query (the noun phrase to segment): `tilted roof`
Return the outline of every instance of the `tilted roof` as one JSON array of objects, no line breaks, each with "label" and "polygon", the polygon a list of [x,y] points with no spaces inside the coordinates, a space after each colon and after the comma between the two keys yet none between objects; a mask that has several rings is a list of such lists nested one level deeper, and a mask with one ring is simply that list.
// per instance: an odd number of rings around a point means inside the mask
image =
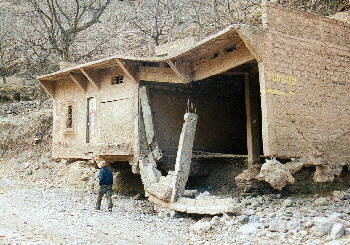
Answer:
[{"label": "tilted roof", "polygon": [[[117,55],[112,56],[90,62],[73,66],[45,75],[39,76],[37,79],[40,81],[54,81],[62,78],[72,72],[78,71],[83,68],[107,68],[112,67],[116,65],[116,60],[132,61],[141,62],[165,62],[177,60],[181,60],[182,62],[186,62],[190,61],[197,60],[210,56],[211,54],[219,51],[233,43],[236,40],[241,40],[243,33],[239,31],[243,28],[254,28],[253,26],[243,25],[232,25],[202,40],[197,42],[193,46],[184,47],[176,53],[172,55],[160,57],[141,57]],[[246,43],[247,39],[243,38]]]}]

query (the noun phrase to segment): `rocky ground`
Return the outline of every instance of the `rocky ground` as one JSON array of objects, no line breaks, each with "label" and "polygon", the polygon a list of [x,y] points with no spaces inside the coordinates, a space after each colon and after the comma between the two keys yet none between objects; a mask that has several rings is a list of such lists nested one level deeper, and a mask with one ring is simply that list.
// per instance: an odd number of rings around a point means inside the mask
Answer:
[{"label": "rocky ground", "polygon": [[[323,245],[350,244],[350,190],[330,192],[324,194],[294,195],[280,194],[256,195],[233,195],[239,213],[220,216],[191,216],[157,208],[139,195],[133,196],[114,194],[115,207],[112,213],[107,213],[105,205],[100,212],[93,209],[96,195],[94,191],[96,169],[88,162],[81,161],[71,162],[63,161],[53,161],[50,157],[51,131],[51,101],[34,100],[0,104],[0,244],[209,244],[240,244],[245,245],[266,244],[270,245],[290,244]],[[202,187],[192,195],[203,198],[211,198],[215,194],[212,189]],[[122,170],[116,170],[116,183],[126,183]],[[307,189],[305,183],[302,188]]]},{"label": "rocky ground", "polygon": [[285,197],[278,194],[274,194],[259,196],[243,196],[236,199],[240,213],[220,216],[189,216],[185,214],[175,213],[153,207],[147,200],[115,194],[113,198],[115,205],[112,213],[107,212],[104,205],[101,211],[94,211],[95,192],[83,189],[38,182],[11,179],[8,174],[0,179],[0,244],[219,244],[335,244],[350,244],[350,191],[337,191],[325,196],[314,195]]}]

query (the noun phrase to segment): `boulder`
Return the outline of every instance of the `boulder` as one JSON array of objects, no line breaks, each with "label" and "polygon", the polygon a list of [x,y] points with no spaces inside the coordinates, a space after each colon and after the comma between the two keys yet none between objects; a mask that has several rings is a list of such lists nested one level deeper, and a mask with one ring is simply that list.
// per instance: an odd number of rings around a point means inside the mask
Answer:
[{"label": "boulder", "polygon": [[343,225],[338,223],[336,224],[334,224],[332,228],[331,233],[330,235],[331,239],[335,240],[340,238],[345,234],[345,230]]},{"label": "boulder", "polygon": [[286,232],[287,230],[287,223],[286,221],[279,218],[276,218],[272,220],[269,225],[269,231],[276,232]]},{"label": "boulder", "polygon": [[210,222],[212,226],[217,226],[220,222],[220,217],[216,216],[214,216]]},{"label": "boulder", "polygon": [[265,181],[269,183],[272,187],[276,189],[281,190],[287,185],[290,184],[294,184],[294,178],[291,173],[288,167],[275,159],[268,160],[268,158],[265,163],[262,166],[260,172],[256,177],[259,181]]},{"label": "boulder", "polygon": [[190,227],[190,230],[194,233],[198,234],[202,234],[208,232],[212,227],[211,223],[207,221],[203,221],[201,220],[197,222]]},{"label": "boulder", "polygon": [[329,219],[325,217],[317,217],[313,219],[315,220],[314,221],[315,225],[313,226],[312,231],[314,235],[320,237],[326,235],[330,233],[335,223]]},{"label": "boulder", "polygon": [[317,199],[314,201],[315,206],[316,205],[323,205],[327,203],[327,199],[325,197],[321,197]]},{"label": "boulder", "polygon": [[340,200],[345,200],[347,196],[347,193],[343,191],[334,191],[333,193],[333,197]]},{"label": "boulder", "polygon": [[248,223],[250,224],[245,224],[240,227],[238,231],[238,232],[243,234],[245,235],[254,236],[259,228],[261,227],[261,224],[259,223]]}]

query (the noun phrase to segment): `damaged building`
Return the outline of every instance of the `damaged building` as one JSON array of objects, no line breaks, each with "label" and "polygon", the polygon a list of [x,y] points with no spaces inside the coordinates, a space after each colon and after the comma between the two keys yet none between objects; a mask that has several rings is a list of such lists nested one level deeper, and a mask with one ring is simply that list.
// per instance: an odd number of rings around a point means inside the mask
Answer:
[{"label": "damaged building", "polygon": [[189,41],[158,50],[157,57],[140,57],[114,56],[84,64],[71,67],[37,78],[41,85],[53,99],[53,137],[52,158],[93,159],[98,157],[114,163],[129,162],[135,175],[140,173],[146,194],[151,201],[178,211],[193,213],[215,213],[234,212],[234,207],[230,199],[198,200],[184,197],[185,186],[192,171],[196,171],[194,161],[211,160],[211,171],[215,171],[215,161],[219,159],[246,159],[246,170],[235,178],[239,181],[251,178],[267,182],[277,189],[282,189],[285,185],[294,183],[293,175],[305,167],[313,166],[315,170],[313,174],[314,182],[332,181],[346,167],[350,165],[350,95],[350,27],[348,23],[290,9],[268,2],[264,7],[261,26],[233,25],[199,42]]}]

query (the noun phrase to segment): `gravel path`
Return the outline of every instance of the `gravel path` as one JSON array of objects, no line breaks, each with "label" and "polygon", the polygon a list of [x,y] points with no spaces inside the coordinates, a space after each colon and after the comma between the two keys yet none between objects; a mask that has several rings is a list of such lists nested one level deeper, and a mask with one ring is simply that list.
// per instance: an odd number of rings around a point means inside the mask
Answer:
[{"label": "gravel path", "polygon": [[[0,244],[150,244],[154,245],[161,244],[185,244],[189,222],[185,219],[160,218],[155,215],[141,213],[142,208],[136,205],[147,201],[140,201],[132,200],[126,197],[116,196],[114,211],[110,214],[103,206],[101,212],[93,209],[95,197],[87,192],[65,188],[53,188],[29,187],[22,184],[0,181]],[[107,205],[104,200],[102,205]]]},{"label": "gravel path", "polygon": [[236,216],[224,215],[220,217],[200,217],[199,221],[187,216],[177,214],[174,218],[170,218],[165,211],[161,211],[156,215],[150,203],[144,200],[134,200],[124,196],[114,195],[115,208],[111,214],[106,210],[106,203],[105,199],[101,211],[94,211],[95,195],[86,191],[70,188],[44,187],[34,183],[28,184],[22,181],[5,181],[0,179],[0,244],[123,244],[175,245],[179,244],[230,245],[280,245],[284,244],[323,245],[345,245],[350,244],[350,189],[346,191],[336,191],[331,195],[323,197],[313,195],[306,198],[294,197],[282,197],[278,194],[242,197],[236,202],[242,212]]}]

